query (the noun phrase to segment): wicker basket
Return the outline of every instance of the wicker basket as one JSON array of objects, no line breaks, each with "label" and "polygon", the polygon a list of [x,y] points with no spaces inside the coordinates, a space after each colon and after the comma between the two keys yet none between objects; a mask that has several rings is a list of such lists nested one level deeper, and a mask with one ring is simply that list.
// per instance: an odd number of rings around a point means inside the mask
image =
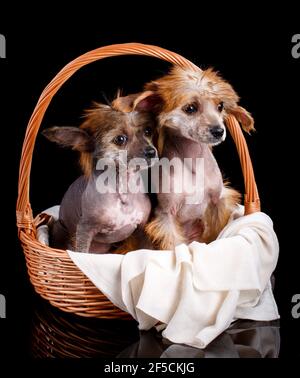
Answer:
[{"label": "wicker basket", "polygon": [[[41,244],[37,239],[36,229],[38,225],[44,223],[45,219],[38,215],[34,219],[29,199],[29,188],[31,164],[36,137],[44,115],[52,98],[65,82],[78,70],[85,65],[104,58],[122,55],[145,55],[162,59],[176,65],[194,70],[200,70],[194,64],[177,54],[160,47],[135,43],[127,43],[98,48],[82,55],[65,66],[46,87],[41,95],[30,119],[27,128],[22,150],[20,165],[17,207],[17,221],[18,233],[25,255],[29,277],[36,291],[53,305],[64,311],[88,317],[111,318],[127,318],[128,314],[123,312],[112,304],[73,263],[65,250],[54,249]],[[245,184],[245,215],[260,210],[260,204],[251,161],[246,142],[240,127],[236,119],[231,115],[226,118],[226,124],[236,145],[240,160]]]}]

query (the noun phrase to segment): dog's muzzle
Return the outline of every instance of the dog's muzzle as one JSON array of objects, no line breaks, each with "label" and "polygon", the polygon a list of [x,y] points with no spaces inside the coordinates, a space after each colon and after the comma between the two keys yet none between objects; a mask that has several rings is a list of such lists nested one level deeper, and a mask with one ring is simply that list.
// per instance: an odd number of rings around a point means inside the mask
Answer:
[{"label": "dog's muzzle", "polygon": [[144,153],[145,158],[149,159],[157,157],[157,150],[153,147],[149,146],[145,148]]},{"label": "dog's muzzle", "polygon": [[221,139],[223,136],[225,130],[222,127],[218,126],[212,126],[214,127],[210,127],[210,132],[215,139]]}]

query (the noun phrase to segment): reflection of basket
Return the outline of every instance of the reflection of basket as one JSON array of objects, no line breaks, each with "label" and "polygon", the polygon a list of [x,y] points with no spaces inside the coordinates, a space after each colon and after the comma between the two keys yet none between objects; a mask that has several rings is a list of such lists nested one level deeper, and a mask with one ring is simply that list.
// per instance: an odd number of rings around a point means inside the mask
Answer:
[{"label": "reflection of basket", "polygon": [[31,340],[31,352],[33,357],[40,358],[76,358],[115,357],[129,345],[138,340],[139,334],[135,322],[126,322],[126,327],[124,327],[124,320],[106,319],[88,319],[69,314],[65,314],[47,304],[42,304],[35,313],[33,321],[33,326]]},{"label": "reflection of basket", "polygon": [[[50,248],[37,241],[36,228],[43,221],[42,217],[33,218],[29,197],[29,184],[33,150],[37,134],[44,115],[52,98],[68,78],[86,64],[108,57],[123,55],[145,55],[157,57],[182,67],[188,67],[193,70],[200,69],[189,61],[177,54],[158,47],[133,43],[102,47],[89,52],[79,57],[63,68],[44,90],[38,102],[27,127],[21,158],[19,176],[19,186],[17,206],[17,224],[19,231],[19,237],[24,250],[30,279],[36,290],[40,295],[62,310],[85,316],[93,317],[116,318],[129,316],[116,307],[101,293],[95,287],[70,259],[66,251]],[[259,210],[260,205],[251,162],[246,143],[238,123],[233,116],[228,116],[226,123],[238,150],[245,182],[245,214],[251,213]]]}]

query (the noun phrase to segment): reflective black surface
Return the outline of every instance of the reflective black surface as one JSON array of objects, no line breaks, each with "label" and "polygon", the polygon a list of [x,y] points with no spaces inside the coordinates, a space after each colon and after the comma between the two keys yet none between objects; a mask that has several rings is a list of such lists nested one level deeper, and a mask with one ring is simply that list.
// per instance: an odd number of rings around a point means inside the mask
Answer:
[{"label": "reflective black surface", "polygon": [[33,317],[29,344],[30,356],[34,358],[95,358],[102,357],[131,358],[242,358],[277,358],[280,350],[280,334],[279,321],[267,322],[237,321],[225,332],[216,339],[203,350],[180,344],[173,344],[164,338],[154,330],[139,332],[135,321],[124,321],[93,319],[88,319],[65,313],[53,307],[39,298],[36,302],[37,306]]}]

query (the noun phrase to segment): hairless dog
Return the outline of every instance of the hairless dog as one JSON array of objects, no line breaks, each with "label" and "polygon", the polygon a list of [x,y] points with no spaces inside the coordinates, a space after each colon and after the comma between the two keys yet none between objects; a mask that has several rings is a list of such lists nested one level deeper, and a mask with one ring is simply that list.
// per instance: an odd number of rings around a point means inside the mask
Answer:
[{"label": "hairless dog", "polygon": [[[143,174],[157,157],[157,151],[152,142],[153,135],[155,131],[155,122],[153,116],[142,108],[144,95],[135,94],[124,97],[118,97],[109,105],[98,104],[87,112],[85,122],[79,127],[53,127],[45,130],[43,134],[50,140],[64,147],[68,147],[80,152],[80,162],[84,174],[77,179],[69,188],[64,196],[60,207],[59,220],[54,223],[52,229],[52,245],[59,248],[66,248],[81,252],[106,253],[119,242],[125,241],[134,233],[141,234],[150,214],[151,206],[149,198],[143,189]],[[137,183],[141,186],[136,185],[138,190],[132,191],[130,184]],[[130,163],[138,158],[138,165]]]}]

